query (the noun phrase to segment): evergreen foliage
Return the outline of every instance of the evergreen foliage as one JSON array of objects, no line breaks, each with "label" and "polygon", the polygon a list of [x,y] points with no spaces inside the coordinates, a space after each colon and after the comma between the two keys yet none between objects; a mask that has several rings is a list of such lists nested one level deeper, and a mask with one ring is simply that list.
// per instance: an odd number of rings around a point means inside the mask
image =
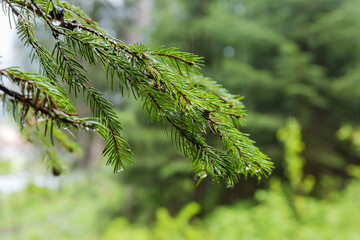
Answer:
[{"label": "evergreen foliage", "polygon": [[[143,110],[149,114],[151,118],[163,123],[175,145],[188,157],[193,159],[193,168],[200,181],[209,174],[214,182],[223,182],[228,186],[233,186],[239,179],[240,175],[261,177],[271,173],[272,164],[269,160],[239,128],[245,125],[244,118],[246,114],[240,96],[234,96],[215,82],[199,74],[202,58],[192,54],[182,52],[174,48],[159,48],[152,50],[140,43],[129,46],[105,32],[81,10],[66,2],[55,0],[51,1],[39,0],[24,1],[18,0],[2,0],[3,11],[9,15],[10,24],[15,23],[19,36],[24,43],[32,48],[31,59],[40,62],[40,74],[25,73],[14,68],[0,69],[0,75],[18,86],[18,90],[13,90],[1,81],[0,86],[1,100],[14,112],[14,118],[20,122],[22,127],[44,128],[45,135],[50,130],[50,141],[54,143],[53,136],[54,128],[65,129],[70,132],[75,129],[93,130],[98,132],[107,140],[103,155],[108,157],[107,164],[114,166],[114,172],[123,171],[125,162],[132,163],[130,147],[122,135],[122,128],[112,104],[107,100],[103,93],[93,87],[91,81],[86,75],[85,63],[90,65],[101,64],[104,68],[110,86],[115,92],[118,88],[122,93],[129,92],[143,103]],[[69,98],[69,93],[81,94],[93,113],[93,118],[79,118]],[[36,32],[43,25],[53,39],[53,48],[50,52],[36,39]],[[223,151],[207,144],[204,135],[208,133],[215,135],[223,144]],[[40,119],[45,124],[38,124]],[[59,170],[53,168],[54,173]]]}]

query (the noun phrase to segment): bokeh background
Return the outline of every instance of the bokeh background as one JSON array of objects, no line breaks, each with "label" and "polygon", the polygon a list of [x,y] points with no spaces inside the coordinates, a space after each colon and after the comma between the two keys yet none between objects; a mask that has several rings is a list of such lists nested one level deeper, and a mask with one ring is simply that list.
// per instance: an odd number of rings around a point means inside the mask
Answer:
[{"label": "bokeh background", "polygon": [[[194,53],[204,57],[203,74],[216,80],[233,93],[242,95],[248,111],[247,126],[243,129],[274,162],[275,170],[267,179],[241,179],[234,189],[216,185],[206,178],[197,187],[191,168],[191,160],[185,158],[177,151],[164,131],[157,123],[151,122],[141,109],[141,103],[108,88],[103,68],[88,68],[89,75],[97,88],[101,89],[116,106],[124,129],[124,134],[132,147],[136,164],[127,167],[127,173],[114,174],[100,154],[105,143],[93,132],[76,133],[80,147],[74,145],[72,154],[60,154],[68,168],[68,173],[55,178],[46,166],[42,146],[28,143],[9,114],[0,112],[0,239],[140,239],[221,239],[226,240],[277,239],[360,239],[360,4],[360,0],[256,0],[72,0],[110,33],[128,44],[142,41],[153,49],[163,45]],[[38,71],[38,65],[29,63],[28,53],[13,31],[7,31],[8,19],[0,12],[1,30],[0,67],[19,66],[24,70]],[[82,116],[91,115],[80,100],[73,99]],[[38,36],[46,46],[48,32]]]}]

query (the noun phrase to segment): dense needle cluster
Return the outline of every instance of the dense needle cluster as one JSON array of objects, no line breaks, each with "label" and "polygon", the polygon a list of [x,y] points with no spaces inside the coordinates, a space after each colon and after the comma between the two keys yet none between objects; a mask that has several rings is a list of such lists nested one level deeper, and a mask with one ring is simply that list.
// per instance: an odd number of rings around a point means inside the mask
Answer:
[{"label": "dense needle cluster", "polygon": [[[115,172],[123,170],[125,162],[132,163],[130,147],[121,134],[121,125],[111,104],[100,91],[92,87],[90,79],[84,74],[86,70],[81,63],[85,61],[91,65],[100,64],[104,66],[108,81],[113,91],[131,92],[134,97],[142,101],[144,111],[148,112],[151,118],[163,123],[176,146],[188,157],[193,160],[193,168],[200,181],[209,174],[214,182],[223,182],[232,187],[241,176],[255,175],[259,177],[271,173],[272,163],[239,128],[244,125],[245,110],[240,97],[232,95],[213,81],[201,75],[198,70],[202,62],[201,58],[193,54],[181,52],[174,48],[160,48],[151,50],[141,43],[129,46],[108,34],[79,9],[66,2],[55,0],[51,1],[41,0],[1,0],[2,6],[5,13],[9,15],[10,22],[15,22],[18,33],[22,41],[32,48],[31,58],[39,62],[41,69],[40,74],[24,73],[12,68],[0,70],[0,75],[19,86],[19,91],[7,88],[4,83],[0,82],[0,98],[4,104],[11,106],[22,127],[43,127],[37,124],[38,118],[43,119],[45,133],[50,122],[50,128],[83,129],[92,129],[99,132],[107,141],[103,154],[108,160],[107,164],[113,165]],[[68,96],[70,92],[83,95],[93,114],[93,118],[79,118]],[[44,24],[54,40],[54,47],[50,51],[38,42],[35,30],[38,24]],[[223,143],[223,151],[207,144],[204,135],[211,132]],[[61,84],[66,84],[67,88],[63,88]],[[51,133],[50,142],[54,138]]]}]

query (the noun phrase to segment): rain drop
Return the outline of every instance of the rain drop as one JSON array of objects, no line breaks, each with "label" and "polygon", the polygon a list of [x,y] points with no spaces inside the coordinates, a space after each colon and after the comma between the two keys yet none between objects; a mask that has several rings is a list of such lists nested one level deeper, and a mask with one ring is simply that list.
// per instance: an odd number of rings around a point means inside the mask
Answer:
[{"label": "rain drop", "polygon": [[88,131],[89,129],[89,127],[85,127],[85,131]]},{"label": "rain drop", "polygon": [[61,21],[59,21],[55,19],[55,20],[52,21],[53,25],[58,26],[61,24]]},{"label": "rain drop", "polygon": [[124,171],[124,168],[121,168],[116,171],[119,173],[121,172]]}]

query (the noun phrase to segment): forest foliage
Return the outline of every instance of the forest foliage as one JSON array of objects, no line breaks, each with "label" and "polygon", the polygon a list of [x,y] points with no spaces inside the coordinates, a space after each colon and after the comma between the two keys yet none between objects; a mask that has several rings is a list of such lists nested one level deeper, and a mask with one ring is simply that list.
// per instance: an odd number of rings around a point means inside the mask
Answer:
[{"label": "forest foliage", "polygon": [[[207,176],[197,187],[186,158],[172,147],[167,135],[159,125],[150,121],[143,113],[141,104],[132,98],[115,102],[116,114],[124,128],[121,132],[131,145],[136,164],[127,168],[128,174],[103,177],[104,170],[98,160],[88,163],[82,159],[92,171],[83,182],[70,188],[65,182],[61,190],[51,191],[30,185],[28,191],[8,198],[6,204],[8,211],[0,211],[1,223],[0,231],[10,238],[16,234],[47,239],[55,234],[64,234],[75,239],[88,235],[88,239],[147,238],[155,239],[168,238],[191,239],[207,238],[236,239],[240,237],[250,239],[332,239],[336,238],[357,239],[359,235],[359,171],[360,136],[359,117],[360,39],[357,31],[360,13],[359,0],[323,0],[319,1],[295,0],[254,1],[248,0],[212,0],[208,1],[156,0],[151,13],[151,25],[140,31],[149,48],[154,49],[164,44],[168,47],[175,46],[180,49],[203,57],[202,74],[210,77],[228,89],[231,94],[244,96],[243,102],[247,109],[246,126],[239,129],[250,133],[256,144],[274,163],[275,168],[269,178],[258,183],[257,179],[240,180],[233,190],[217,187]],[[93,1],[94,5],[77,2],[96,21],[119,39],[126,39],[136,25],[136,1],[125,0],[121,7],[113,5],[111,1]],[[89,73],[92,84],[112,100],[118,99],[116,93],[108,91],[108,87],[99,67]],[[205,135],[207,142],[221,149],[222,145],[217,139],[216,134]],[[35,219],[40,223],[46,222],[52,231],[37,228],[30,224]],[[85,144],[99,145],[99,141],[85,137]],[[74,100],[74,105],[86,110],[82,102]],[[17,199],[27,199],[30,209]],[[19,226],[20,232],[10,232],[14,226]],[[16,217],[20,208],[25,217]],[[83,167],[73,163],[76,171]],[[91,130],[86,136],[95,136]],[[74,223],[80,230],[74,229]]]}]

